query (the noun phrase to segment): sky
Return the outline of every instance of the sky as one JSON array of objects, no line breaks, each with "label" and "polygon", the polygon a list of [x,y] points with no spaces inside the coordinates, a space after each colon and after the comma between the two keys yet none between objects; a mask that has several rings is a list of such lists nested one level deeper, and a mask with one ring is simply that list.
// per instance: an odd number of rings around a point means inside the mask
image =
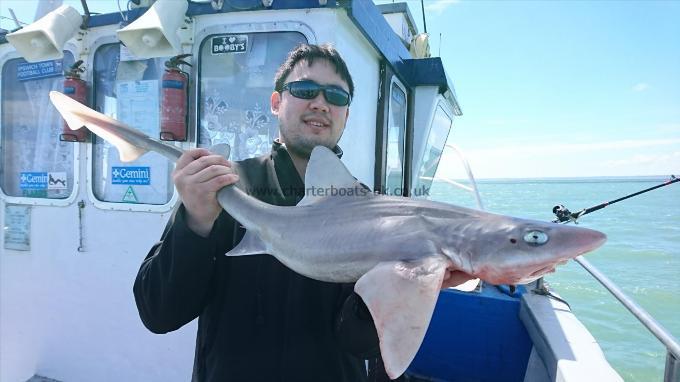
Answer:
[{"label": "sky", "polygon": [[[671,175],[680,175],[680,1],[429,1],[425,0],[426,20],[433,55],[440,55],[450,80],[454,85],[463,115],[456,120],[448,140],[464,152],[477,178],[488,178]],[[441,161],[439,175],[455,177],[461,172],[455,156],[449,152]],[[419,0],[408,3],[422,31],[422,15]]]},{"label": "sky", "polygon": [[[441,56],[450,81],[454,86],[463,115],[456,119],[448,140],[465,153],[476,178],[512,178],[597,176],[680,175],[680,1],[495,1],[425,0],[426,22],[433,56]],[[4,0],[0,3],[2,28],[15,29],[7,8],[13,8],[20,20],[32,21],[36,0]],[[438,176],[458,178],[464,174],[456,156],[448,151],[441,160]],[[91,9],[117,11],[115,0],[88,0]],[[407,1],[421,33],[423,26],[420,1]],[[80,1],[64,1],[81,11]]]}]

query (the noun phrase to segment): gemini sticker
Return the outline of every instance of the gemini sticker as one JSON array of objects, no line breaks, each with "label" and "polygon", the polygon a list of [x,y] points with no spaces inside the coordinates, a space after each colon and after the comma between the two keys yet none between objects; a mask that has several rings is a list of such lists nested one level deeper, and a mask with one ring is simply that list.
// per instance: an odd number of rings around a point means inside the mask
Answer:
[{"label": "gemini sticker", "polygon": [[216,55],[234,53],[245,53],[247,50],[248,39],[248,35],[226,35],[222,36],[214,37],[211,40],[211,54]]},{"label": "gemini sticker", "polygon": [[111,172],[111,178],[112,184],[121,185],[150,185],[150,167],[121,167],[113,166]]}]

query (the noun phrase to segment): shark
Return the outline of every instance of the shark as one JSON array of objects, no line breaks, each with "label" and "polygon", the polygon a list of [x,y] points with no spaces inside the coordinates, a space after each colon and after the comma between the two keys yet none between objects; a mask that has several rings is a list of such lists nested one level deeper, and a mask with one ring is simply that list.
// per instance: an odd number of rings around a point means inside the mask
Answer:
[{"label": "shark", "polygon": [[[295,206],[275,206],[262,202],[234,185],[225,187],[217,193],[218,203],[247,230],[243,240],[226,256],[244,256],[267,253],[273,256],[295,272],[317,280],[341,283],[355,283],[355,291],[365,303],[375,324],[386,374],[393,379],[405,372],[417,353],[429,325],[447,270],[464,272],[474,279],[457,286],[461,290],[473,290],[480,279],[490,284],[524,284],[540,278],[568,260],[596,249],[606,241],[606,235],[596,230],[508,216],[428,200],[375,194],[359,183],[331,150],[319,146],[312,151],[305,175],[306,196]],[[122,161],[132,161],[151,150],[176,161],[183,153],[180,148],[158,141],[116,120],[97,112],[54,90],[50,95],[51,100],[71,129],[86,128],[116,146]]]}]

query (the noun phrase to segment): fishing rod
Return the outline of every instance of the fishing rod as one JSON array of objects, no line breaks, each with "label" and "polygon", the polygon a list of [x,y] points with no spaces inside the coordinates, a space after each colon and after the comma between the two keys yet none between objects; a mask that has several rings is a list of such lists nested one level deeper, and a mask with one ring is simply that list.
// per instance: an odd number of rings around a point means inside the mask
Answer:
[{"label": "fishing rod", "polygon": [[[614,283],[582,256],[578,256],[573,259],[585,269],[600,283],[637,319],[666,347],[666,359],[664,381],[677,381],[678,373],[680,369],[680,342],[645,310],[629,297]],[[557,218],[553,223],[566,223],[573,222],[577,224],[577,219],[584,215],[598,210],[615,203],[680,181],[676,176],[671,175],[670,179],[661,184],[645,189],[623,197],[588,208],[576,213],[572,213],[562,205],[554,206],[553,211]],[[545,285],[542,277],[537,282],[534,293],[546,295],[552,298],[556,298]],[[566,301],[558,299],[565,303]]]},{"label": "fishing rod", "polygon": [[586,208],[578,212],[573,213],[563,205],[557,205],[553,207],[552,211],[558,219],[552,221],[555,223],[567,223],[572,222],[577,223],[577,220],[582,216],[601,209],[613,204],[638,195],[663,187],[667,186],[680,180],[677,176],[671,175],[669,180],[661,184],[636,192],[632,194],[588,208]]}]

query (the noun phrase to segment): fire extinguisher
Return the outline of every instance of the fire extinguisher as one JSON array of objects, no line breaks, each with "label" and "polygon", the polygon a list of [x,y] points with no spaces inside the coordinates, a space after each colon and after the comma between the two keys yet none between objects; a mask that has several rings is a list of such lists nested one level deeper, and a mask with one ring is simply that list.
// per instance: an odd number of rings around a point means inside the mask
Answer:
[{"label": "fire extinguisher", "polygon": [[160,139],[166,141],[186,141],[187,121],[188,74],[180,69],[180,65],[192,65],[182,59],[191,56],[191,54],[183,54],[173,57],[165,62],[166,70],[162,77],[161,100],[161,116]]},{"label": "fire extinguisher", "polygon": [[[63,93],[67,95],[71,98],[85,105],[87,101],[87,85],[85,81],[80,78],[81,74],[85,71],[81,65],[83,64],[83,60],[77,60],[65,73],[65,79],[63,85]],[[62,132],[59,137],[60,141],[77,142],[85,142],[90,132],[85,128],[81,128],[77,130],[71,130],[64,121],[62,129]]]}]

